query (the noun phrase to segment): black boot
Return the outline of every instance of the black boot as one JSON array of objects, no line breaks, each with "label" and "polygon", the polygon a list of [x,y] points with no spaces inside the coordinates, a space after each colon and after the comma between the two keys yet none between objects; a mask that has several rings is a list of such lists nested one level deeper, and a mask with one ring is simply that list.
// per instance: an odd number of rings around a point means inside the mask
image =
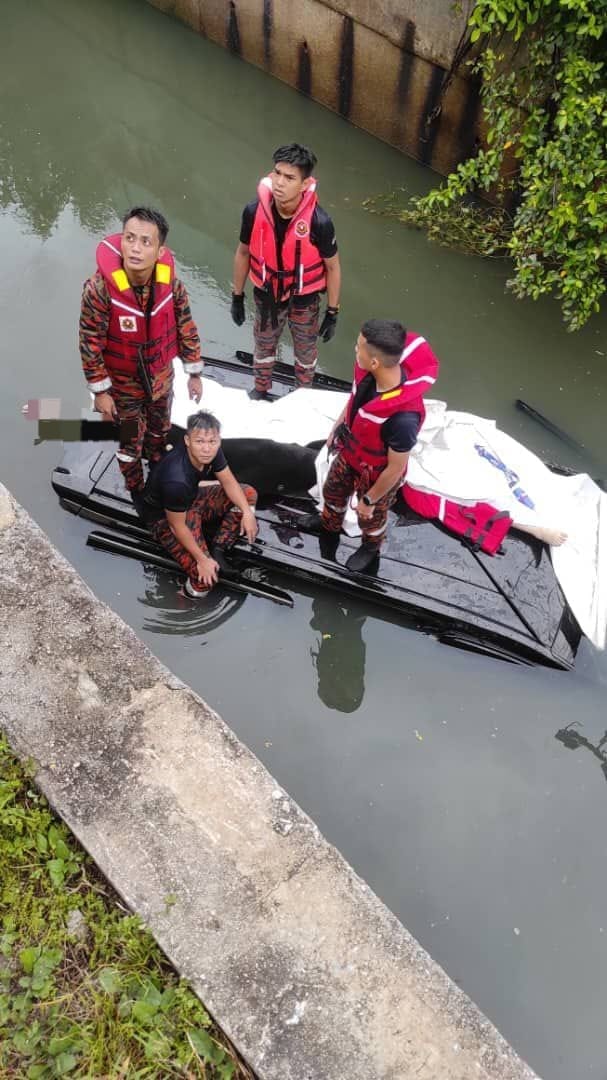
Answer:
[{"label": "black boot", "polygon": [[367,541],[363,541],[360,546],[347,560],[345,565],[348,570],[353,572],[362,573],[368,570],[374,562],[379,561],[379,554],[380,550],[378,545]]},{"label": "black boot", "polygon": [[297,515],[296,520],[297,527],[302,529],[307,532],[313,533],[318,535],[327,532],[324,526],[322,516],[318,511],[310,513]]},{"label": "black boot", "polygon": [[210,549],[210,555],[218,564],[220,574],[224,576],[233,576],[236,572],[234,567],[227,555],[227,550],[223,545],[213,544]]},{"label": "black boot", "polygon": [[335,561],[336,554],[340,541],[340,534],[322,529],[319,536],[319,545],[320,553],[323,559],[331,561]]},{"label": "black boot", "polygon": [[254,388],[248,392],[248,396],[250,400],[255,401],[269,401],[271,400],[268,392],[264,391],[260,391]]},{"label": "black boot", "polygon": [[143,519],[144,503],[144,495],[142,489],[138,489],[130,491],[131,501],[139,517]]}]

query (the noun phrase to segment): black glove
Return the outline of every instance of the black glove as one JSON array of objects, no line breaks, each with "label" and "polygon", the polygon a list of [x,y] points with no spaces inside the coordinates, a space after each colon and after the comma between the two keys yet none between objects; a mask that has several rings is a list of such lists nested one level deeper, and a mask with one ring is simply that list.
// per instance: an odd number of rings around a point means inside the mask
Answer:
[{"label": "black glove", "polygon": [[325,313],[322,323],[319,330],[319,335],[325,343],[331,340],[335,334],[337,323],[339,308],[328,306]]},{"label": "black glove", "polygon": [[237,294],[232,292],[231,311],[231,316],[233,321],[237,326],[241,326],[245,320],[245,294],[243,293]]}]

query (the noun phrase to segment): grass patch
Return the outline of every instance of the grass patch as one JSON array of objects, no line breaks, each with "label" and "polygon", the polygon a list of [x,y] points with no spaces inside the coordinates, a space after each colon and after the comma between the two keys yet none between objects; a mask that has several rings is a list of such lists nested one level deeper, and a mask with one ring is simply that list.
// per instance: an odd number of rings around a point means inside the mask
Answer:
[{"label": "grass patch", "polygon": [[251,1076],[184,980],[180,980],[139,918],[128,913],[67,828],[59,822],[21,764],[16,761],[4,738],[0,735],[0,1077],[36,1080],[65,1076],[103,1080],[186,1077],[213,1080],[251,1080]]}]

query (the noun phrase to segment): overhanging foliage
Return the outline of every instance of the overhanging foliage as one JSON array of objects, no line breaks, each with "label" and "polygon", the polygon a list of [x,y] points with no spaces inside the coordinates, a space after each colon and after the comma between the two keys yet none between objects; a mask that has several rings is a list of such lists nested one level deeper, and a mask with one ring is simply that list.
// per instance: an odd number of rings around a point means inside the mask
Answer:
[{"label": "overhanging foliage", "polygon": [[[516,296],[536,298],[552,292],[560,301],[567,329],[578,330],[599,308],[606,286],[607,256],[607,0],[478,0],[469,20],[471,42],[479,42],[480,52],[472,67],[482,78],[482,102],[487,135],[485,145],[453,172],[441,186],[424,197],[414,198],[398,216],[408,224],[426,229],[430,237],[442,243],[489,255],[510,255],[514,262],[514,273],[508,284]],[[470,197],[489,194],[495,206],[478,208]]]}]

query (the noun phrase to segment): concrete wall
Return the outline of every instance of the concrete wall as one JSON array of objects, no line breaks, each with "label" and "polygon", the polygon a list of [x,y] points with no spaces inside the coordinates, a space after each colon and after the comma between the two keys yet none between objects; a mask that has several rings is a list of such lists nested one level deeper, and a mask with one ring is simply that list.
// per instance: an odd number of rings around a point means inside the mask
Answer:
[{"label": "concrete wall", "polygon": [[223,0],[147,0],[156,7],[318,101],[364,129],[445,174],[472,150],[478,133],[479,100],[477,80],[468,76],[460,65],[459,75],[448,71],[465,35],[466,21],[474,0],[464,0],[458,14],[453,0]]},{"label": "concrete wall", "polygon": [[102,604],[0,484],[0,722],[17,754],[34,761],[38,785],[131,908],[140,914],[177,970],[183,974],[262,1080],[533,1080],[534,1076],[477,1008],[432,960],[323,837],[313,823],[213,711],[157,661],[118,616]]}]

